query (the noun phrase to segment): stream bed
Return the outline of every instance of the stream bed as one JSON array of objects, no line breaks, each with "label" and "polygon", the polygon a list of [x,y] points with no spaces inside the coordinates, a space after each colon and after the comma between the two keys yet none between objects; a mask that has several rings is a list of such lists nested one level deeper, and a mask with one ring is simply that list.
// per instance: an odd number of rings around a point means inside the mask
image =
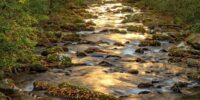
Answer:
[{"label": "stream bed", "polygon": [[[44,73],[36,74],[22,74],[17,77],[18,86],[25,91],[33,91],[33,85],[32,85],[34,81],[48,81],[49,83],[53,83],[58,84],[62,82],[69,81],[75,84],[82,85],[90,88],[93,90],[113,95],[123,100],[167,100],[165,99],[174,100],[184,100],[180,98],[184,96],[191,95],[198,92],[192,92],[194,91],[200,91],[192,88],[199,86],[197,82],[189,80],[186,74],[191,72],[190,68],[186,68],[185,66],[181,66],[168,62],[169,57],[167,52],[163,51],[174,45],[176,45],[167,41],[160,41],[162,45],[157,47],[151,46],[145,46],[143,47],[139,46],[140,42],[145,40],[147,37],[147,33],[144,33],[127,31],[127,27],[130,25],[143,25],[143,23],[132,22],[130,23],[122,23],[122,22],[126,15],[131,14],[128,12],[121,12],[122,8],[127,8],[129,7],[117,2],[113,3],[108,2],[101,5],[95,4],[90,6],[87,11],[99,17],[86,20],[84,21],[91,21],[96,24],[95,31],[86,31],[76,32],[82,37],[82,41],[89,41],[92,43],[73,43],[67,46],[69,50],[65,54],[72,58],[73,63],[84,63],[85,65],[76,66],[63,69],[52,69]],[[102,52],[97,52],[89,53],[84,57],[77,57],[75,53],[84,51],[89,48],[97,48],[104,51]],[[187,87],[182,88],[180,93],[175,93],[172,88],[173,84],[180,83],[188,83]],[[133,8],[133,14],[141,13],[139,9]],[[136,50],[140,48],[145,49],[143,53],[137,53]],[[112,30],[124,31],[122,32],[116,32]],[[55,97],[55,100],[63,100],[61,99]],[[35,94],[40,94],[36,90]],[[153,86],[148,86],[150,84]],[[144,26],[147,30],[146,26]]]}]

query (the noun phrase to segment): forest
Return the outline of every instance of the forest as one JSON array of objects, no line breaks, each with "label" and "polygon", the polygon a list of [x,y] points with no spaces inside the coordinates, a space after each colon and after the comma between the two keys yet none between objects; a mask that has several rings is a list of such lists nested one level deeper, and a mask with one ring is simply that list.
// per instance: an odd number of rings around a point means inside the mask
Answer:
[{"label": "forest", "polygon": [[0,100],[167,100],[200,100],[200,88],[200,0],[0,0]]}]

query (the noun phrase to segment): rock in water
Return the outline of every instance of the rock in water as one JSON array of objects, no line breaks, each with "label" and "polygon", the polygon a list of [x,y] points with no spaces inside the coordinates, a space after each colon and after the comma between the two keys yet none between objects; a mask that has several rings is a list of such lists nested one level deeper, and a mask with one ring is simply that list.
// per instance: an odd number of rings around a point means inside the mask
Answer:
[{"label": "rock in water", "polygon": [[86,57],[88,55],[84,52],[77,52],[76,55],[78,57]]},{"label": "rock in water", "polygon": [[98,64],[102,66],[110,67],[114,66],[114,65],[106,61],[103,61]]},{"label": "rock in water", "polygon": [[138,70],[132,69],[133,70],[129,70],[128,73],[133,74],[138,74],[140,72]]},{"label": "rock in water", "polygon": [[153,84],[149,83],[140,83],[138,86],[138,88],[148,88],[153,87]]}]

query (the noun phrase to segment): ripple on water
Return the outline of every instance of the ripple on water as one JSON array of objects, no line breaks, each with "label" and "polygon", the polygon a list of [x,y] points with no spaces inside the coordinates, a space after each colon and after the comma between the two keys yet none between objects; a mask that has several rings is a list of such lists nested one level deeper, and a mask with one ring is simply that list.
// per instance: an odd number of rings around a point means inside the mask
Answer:
[{"label": "ripple on water", "polygon": [[32,89],[34,88],[32,83],[27,85],[26,85],[24,89],[22,90],[27,91],[29,92],[34,90]]},{"label": "ripple on water", "polygon": [[123,55],[130,56],[134,56],[135,50],[136,49],[131,46],[133,45],[128,45],[122,52]]}]

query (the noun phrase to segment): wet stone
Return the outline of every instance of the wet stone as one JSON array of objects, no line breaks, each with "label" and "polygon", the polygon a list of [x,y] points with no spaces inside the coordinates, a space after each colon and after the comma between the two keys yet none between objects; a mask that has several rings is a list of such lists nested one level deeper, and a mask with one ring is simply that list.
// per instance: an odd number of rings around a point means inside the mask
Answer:
[{"label": "wet stone", "polygon": [[148,94],[152,92],[149,91],[143,91],[139,93],[137,94]]},{"label": "wet stone", "polygon": [[189,68],[190,67],[196,67],[200,68],[200,61],[195,59],[187,59],[187,62],[186,62]]},{"label": "wet stone", "polygon": [[76,55],[78,57],[86,57],[88,55],[84,52],[77,52]]},{"label": "wet stone", "polygon": [[127,29],[128,31],[137,32],[145,33],[146,31],[143,26],[129,26]]},{"label": "wet stone", "polygon": [[140,83],[138,86],[138,88],[148,88],[153,87],[153,84],[149,83]]},{"label": "wet stone", "polygon": [[68,47],[64,46],[62,47],[65,52],[68,52],[69,51]]},{"label": "wet stone", "polygon": [[166,53],[168,51],[165,49],[161,49],[160,52],[162,52]]},{"label": "wet stone", "polygon": [[133,8],[129,7],[123,7],[121,11],[124,12],[133,12]]},{"label": "wet stone", "polygon": [[135,52],[141,54],[145,53],[144,52],[143,48],[138,48],[140,49],[136,49]]},{"label": "wet stone", "polygon": [[65,72],[66,77],[67,76],[70,76],[71,75],[69,71]]},{"label": "wet stone", "polygon": [[152,84],[159,83],[161,81],[157,80],[152,80],[151,84],[152,82]]},{"label": "wet stone", "polygon": [[91,41],[80,41],[79,44],[90,44],[92,45],[97,44],[95,42]]},{"label": "wet stone", "polygon": [[104,58],[111,59],[109,58],[114,59],[118,60],[122,58],[121,56],[115,55],[108,55]]},{"label": "wet stone", "polygon": [[45,68],[42,64],[32,64],[30,67],[30,71],[32,72],[43,73],[49,70],[46,66]]},{"label": "wet stone", "polygon": [[98,48],[94,47],[90,47],[92,48],[88,48],[88,49],[84,51],[87,53],[102,52],[104,52]]},{"label": "wet stone", "polygon": [[35,91],[46,90],[49,88],[49,84],[47,82],[39,81],[35,81],[33,84],[34,89],[33,87],[34,92]]},{"label": "wet stone", "polygon": [[138,58],[134,61],[141,63],[145,63],[146,61],[141,58]]},{"label": "wet stone", "polygon": [[142,41],[139,45],[140,46],[161,46],[161,43],[159,41],[155,40],[144,40],[146,41]]},{"label": "wet stone", "polygon": [[114,66],[114,65],[106,61],[103,61],[98,64],[102,66],[110,67]]},{"label": "wet stone", "polygon": [[171,87],[172,92],[177,93],[182,93],[180,87],[174,85],[174,86]]},{"label": "wet stone", "polygon": [[168,61],[172,63],[178,63],[182,61],[182,58],[178,57],[172,57],[174,58],[169,58],[169,60]]},{"label": "wet stone", "polygon": [[190,74],[192,75],[188,75],[188,77],[190,80],[194,80],[200,82],[200,74]]},{"label": "wet stone", "polygon": [[184,82],[178,82],[174,84],[174,88],[175,87],[183,88],[188,86],[188,83]]},{"label": "wet stone", "polygon": [[41,54],[43,56],[48,56],[49,53],[46,51],[42,51]]},{"label": "wet stone", "polygon": [[124,46],[124,44],[117,42],[116,42],[112,45],[120,46]]},{"label": "wet stone", "polygon": [[132,69],[128,71],[128,73],[133,74],[139,74],[139,71],[134,69]]}]

